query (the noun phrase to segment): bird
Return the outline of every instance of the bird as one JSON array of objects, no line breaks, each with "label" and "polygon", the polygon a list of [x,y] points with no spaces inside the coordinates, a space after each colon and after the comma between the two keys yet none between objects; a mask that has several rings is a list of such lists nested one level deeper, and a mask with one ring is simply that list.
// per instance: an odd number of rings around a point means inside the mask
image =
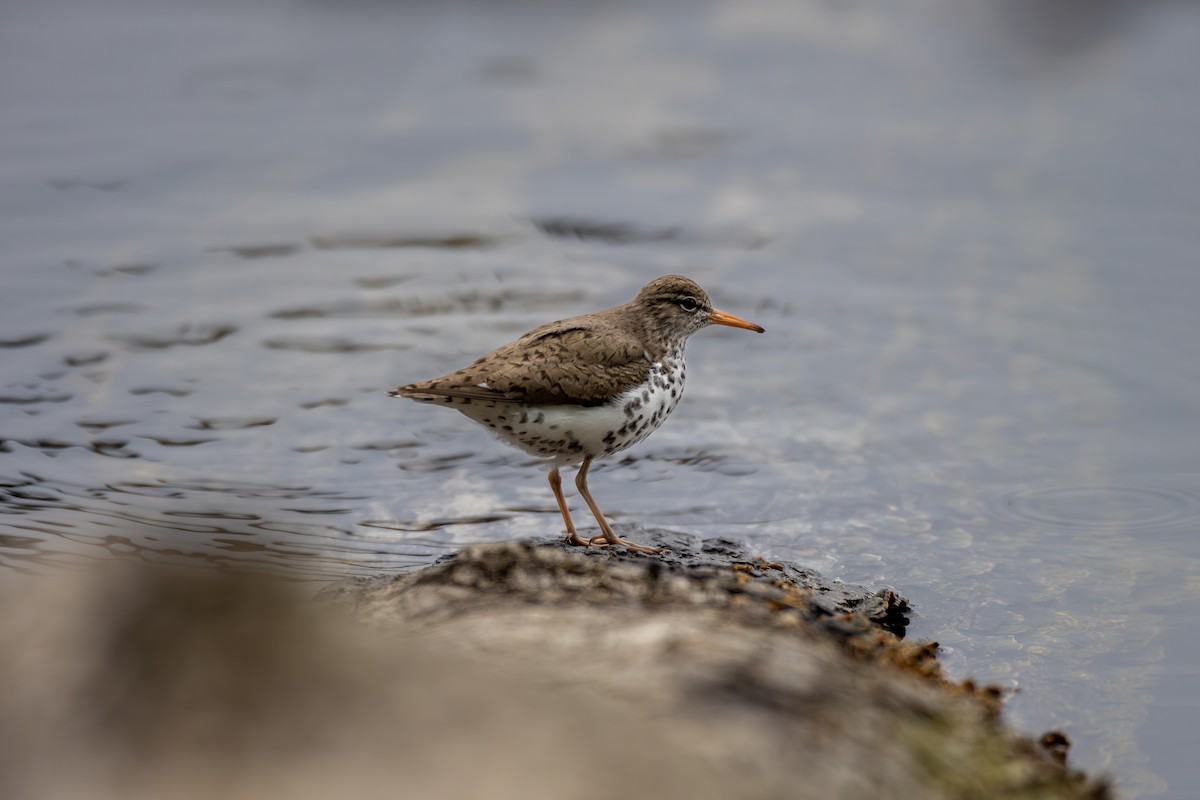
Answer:
[{"label": "bird", "polygon": [[[550,460],[549,481],[572,545],[622,547],[645,555],[662,550],[617,536],[592,496],[586,480],[593,460],[618,453],[645,439],[662,424],[681,398],[686,376],[684,353],[687,338],[704,327],[721,325],[764,333],[763,327],[714,308],[708,294],[694,281],[681,275],[665,275],[645,284],[631,301],[608,309],[547,323],[490,352],[461,369],[438,378],[404,385],[388,392],[392,396],[448,406],[483,425],[500,440],[534,456]],[[601,533],[586,539],[578,535],[563,494],[560,468],[578,465],[574,484],[598,523]]]}]

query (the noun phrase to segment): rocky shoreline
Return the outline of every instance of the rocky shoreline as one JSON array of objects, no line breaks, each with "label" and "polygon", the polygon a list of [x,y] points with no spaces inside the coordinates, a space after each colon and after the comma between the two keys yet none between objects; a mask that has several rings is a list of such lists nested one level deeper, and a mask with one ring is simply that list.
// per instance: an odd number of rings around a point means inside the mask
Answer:
[{"label": "rocky shoreline", "polygon": [[936,798],[1109,798],[1107,784],[1066,766],[1067,739],[1057,732],[1035,741],[1005,727],[1000,692],[944,677],[934,644],[905,641],[908,603],[893,590],[844,585],[797,565],[756,559],[738,542],[660,531],[634,531],[638,539],[668,548],[659,556],[567,546],[560,541],[517,541],[471,546],[418,571],[343,581],[320,592],[263,575],[121,563],[51,576],[8,589],[0,631],[0,796],[7,798],[86,797],[95,800],[376,797],[586,800],[605,798],[837,798],[841,800]]},{"label": "rocky shoreline", "polygon": [[802,566],[753,558],[743,543],[657,530],[639,530],[621,533],[666,550],[658,557],[605,548],[580,549],[556,540],[527,540],[469,547],[413,574],[352,580],[328,590],[323,598],[374,625],[436,640],[440,648],[501,671],[536,677],[555,687],[582,688],[611,707],[668,727],[671,735],[657,743],[685,760],[691,755],[747,797],[898,798],[933,797],[1110,798],[1107,784],[1066,767],[1067,737],[1054,731],[1034,741],[1004,727],[1000,689],[946,679],[938,662],[936,644],[904,641],[909,603],[892,589],[873,590],[832,581]]}]

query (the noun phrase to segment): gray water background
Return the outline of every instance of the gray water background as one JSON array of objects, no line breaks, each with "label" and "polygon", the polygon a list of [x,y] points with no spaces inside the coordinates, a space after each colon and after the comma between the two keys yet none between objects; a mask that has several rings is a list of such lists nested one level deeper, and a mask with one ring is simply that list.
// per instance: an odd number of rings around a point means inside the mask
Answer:
[{"label": "gray water background", "polygon": [[541,322],[624,302],[650,277],[677,271],[699,280],[721,308],[765,325],[766,335],[714,328],[691,340],[688,394],[668,423],[647,442],[595,468],[591,488],[615,521],[748,539],[765,556],[798,560],[846,581],[895,586],[917,606],[912,635],[941,641],[948,670],[1015,689],[1008,715],[1024,730],[1066,729],[1077,765],[1115,774],[1125,797],[1200,797],[1194,745],[1200,730],[1200,324],[1200,7],[1191,2],[716,2],[702,3],[42,2],[7,0],[0,20],[0,580],[125,557],[259,563],[313,581],[415,567],[465,543],[558,532],[562,524],[537,463],[493,441],[460,415],[386,397],[392,385],[445,373]]}]

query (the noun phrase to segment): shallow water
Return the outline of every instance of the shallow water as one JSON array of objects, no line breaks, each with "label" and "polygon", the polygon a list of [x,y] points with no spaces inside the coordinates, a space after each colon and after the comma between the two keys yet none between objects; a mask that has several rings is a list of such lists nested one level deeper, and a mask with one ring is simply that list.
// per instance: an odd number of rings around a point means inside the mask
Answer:
[{"label": "shallow water", "polygon": [[798,560],[848,581],[895,585],[918,606],[913,635],[940,640],[951,671],[1018,689],[1008,707],[1025,730],[1066,729],[1076,765],[1115,772],[1126,797],[1196,797],[1200,780],[1190,758],[1200,723],[1200,467],[1198,463],[1200,182],[1194,76],[1200,64],[1200,9],[1189,3],[972,3],[656,4],[182,4],[10,2],[0,34],[0,234],[4,242],[0,341],[0,575],[76,567],[105,556],[260,563],[311,580],[416,566],[465,543],[557,531],[562,524],[537,463],[492,441],[461,415],[386,397],[387,388],[451,370],[541,322],[626,301],[651,276],[682,271],[706,286],[719,307],[764,325],[767,335],[715,328],[691,340],[687,398],[648,442],[594,468],[591,488],[614,521],[747,538],[767,556]]}]

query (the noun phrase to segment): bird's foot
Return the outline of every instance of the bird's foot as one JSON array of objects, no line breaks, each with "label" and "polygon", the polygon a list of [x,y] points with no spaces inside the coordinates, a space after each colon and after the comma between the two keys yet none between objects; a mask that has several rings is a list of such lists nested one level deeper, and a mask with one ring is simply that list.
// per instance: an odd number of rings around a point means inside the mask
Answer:
[{"label": "bird's foot", "polygon": [[580,546],[588,546],[591,544],[591,540],[580,537],[576,531],[573,530],[568,532],[567,540],[569,544]]},{"label": "bird's foot", "polygon": [[590,546],[614,546],[618,545],[623,546],[631,551],[650,555],[659,554],[663,552],[665,548],[642,545],[620,537],[615,535],[611,538],[607,535],[603,533],[592,537],[585,542]]}]

